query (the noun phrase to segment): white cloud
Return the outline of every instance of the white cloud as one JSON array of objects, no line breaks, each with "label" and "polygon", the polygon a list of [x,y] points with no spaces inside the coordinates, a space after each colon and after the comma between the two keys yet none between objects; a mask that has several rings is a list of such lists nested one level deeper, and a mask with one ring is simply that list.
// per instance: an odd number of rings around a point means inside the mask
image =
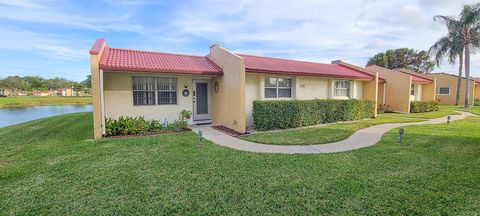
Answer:
[{"label": "white cloud", "polygon": [[[225,2],[208,0],[204,0],[189,5],[181,10],[172,22],[176,29],[186,35],[213,40],[233,49],[252,51],[256,54],[268,54],[295,58],[324,59],[331,59],[340,58],[362,66],[369,57],[378,52],[393,48],[406,47],[417,49],[426,49],[445,33],[443,26],[434,22],[432,16],[439,14],[453,15],[458,14],[462,5],[473,1],[460,2],[456,1],[425,1],[417,0],[395,1],[336,1],[332,0],[318,1],[299,1],[291,2],[242,0]],[[480,63],[474,57],[472,61],[476,68]],[[250,46],[259,46],[264,48],[254,48]],[[440,70],[449,66],[445,65]],[[475,74],[480,75],[480,70]],[[250,48],[241,48],[246,46]]]}]

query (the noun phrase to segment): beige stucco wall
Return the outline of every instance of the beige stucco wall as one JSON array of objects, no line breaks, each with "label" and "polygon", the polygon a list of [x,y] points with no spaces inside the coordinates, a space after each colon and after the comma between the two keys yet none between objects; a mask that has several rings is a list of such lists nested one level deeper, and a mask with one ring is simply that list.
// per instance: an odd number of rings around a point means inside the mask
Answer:
[{"label": "beige stucco wall", "polygon": [[102,137],[102,128],[101,105],[101,100],[100,77],[100,72],[99,65],[100,59],[103,53],[104,48],[106,47],[106,43],[103,43],[102,47],[97,55],[90,55],[91,76],[92,96],[92,103],[93,121],[93,125],[94,139],[98,139]]},{"label": "beige stucco wall", "polygon": [[[428,74],[430,75],[426,75],[431,78],[435,78],[436,82],[435,93],[439,87],[450,87],[450,94],[448,95],[442,95],[436,94],[435,98],[440,104],[445,105],[455,105],[457,90],[457,84],[458,78],[455,76],[450,75],[446,74]],[[464,104],[465,98],[465,78],[462,78],[461,82],[460,95],[460,99],[459,104]],[[475,92],[474,85],[473,87],[474,81],[471,81],[470,85],[471,87],[470,100],[473,105],[474,100],[473,100]]]},{"label": "beige stucco wall", "polygon": [[253,124],[252,114],[253,106],[253,101],[255,100],[259,100],[260,98],[261,91],[260,90],[260,80],[261,76],[257,74],[251,74],[247,73],[246,75],[245,88],[245,101],[246,123],[247,127],[251,127]]},{"label": "beige stucco wall", "polygon": [[[374,100],[373,101],[375,102],[375,107],[377,107],[378,107],[378,100],[377,102],[378,94],[378,80],[379,76],[378,73],[375,73],[375,79],[372,81],[363,81],[363,93],[362,91],[363,96],[362,99]],[[377,114],[377,109],[375,108],[375,117]]]},{"label": "beige stucco wall", "polygon": [[480,84],[476,84],[475,86],[474,97],[476,99],[480,99]]},{"label": "beige stucco wall", "polygon": [[367,69],[376,72],[378,72],[379,76],[386,80],[387,84],[385,90],[385,95],[386,95],[384,104],[388,105],[392,110],[399,112],[403,112],[408,113],[410,110],[410,95],[411,79],[411,75],[403,73],[396,72],[385,68],[373,65],[375,66],[368,66]]},{"label": "beige stucco wall", "polygon": [[[252,73],[246,73],[245,90],[245,98],[246,107],[245,105],[246,121],[247,127],[252,126],[253,122],[252,116],[253,102],[255,100],[290,100],[329,99],[338,99],[333,97],[333,84],[336,79],[328,78],[304,76],[286,76],[271,74],[272,75],[266,74]],[[265,77],[279,77],[292,79],[292,98],[265,98],[264,95]],[[352,80],[351,83],[352,87],[351,92],[352,98],[358,99],[362,99],[364,95],[364,83],[369,81]]]},{"label": "beige stucco wall", "polygon": [[421,101],[435,101],[436,97],[436,80],[437,79],[433,78],[433,82],[430,84],[422,84],[422,90]]},{"label": "beige stucco wall", "polygon": [[384,104],[384,100],[385,94],[384,95],[386,83],[382,82],[380,83],[379,81],[378,85],[378,89],[377,102],[378,105],[382,105]]},{"label": "beige stucco wall", "polygon": [[[149,120],[153,119],[162,121],[166,118],[168,122],[172,122],[178,118],[179,113],[183,110],[187,110],[192,112],[193,105],[192,102],[192,75],[181,75],[145,73],[140,74],[136,73],[104,72],[105,117],[117,119],[121,116],[128,116],[133,117],[142,116]],[[170,77],[177,78],[177,104],[173,105],[141,105],[133,106],[132,76],[163,77]],[[186,85],[190,92],[189,97],[184,97],[181,93]],[[197,77],[194,79],[204,79],[209,80],[211,77]],[[191,117],[190,122],[191,124],[192,119]]]},{"label": "beige stucco wall", "polygon": [[211,46],[209,57],[213,61],[223,69],[223,76],[215,78],[213,82],[219,82],[219,91],[212,94],[212,120],[214,124],[219,124],[242,133],[246,131],[245,90],[245,66],[243,58],[226,50],[218,45]]}]

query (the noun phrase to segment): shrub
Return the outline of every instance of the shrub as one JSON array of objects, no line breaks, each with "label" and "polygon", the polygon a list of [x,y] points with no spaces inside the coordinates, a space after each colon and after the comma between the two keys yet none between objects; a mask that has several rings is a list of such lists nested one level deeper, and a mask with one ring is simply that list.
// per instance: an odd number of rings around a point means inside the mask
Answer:
[{"label": "shrub", "polygon": [[172,123],[165,126],[164,124],[157,120],[145,120],[143,116],[139,117],[134,117],[122,116],[118,119],[107,118],[105,124],[106,136],[131,135],[135,135],[144,134],[151,132],[172,131],[180,131],[186,129],[188,126],[188,120],[191,115],[190,111],[183,110],[179,115],[179,119],[176,120]]},{"label": "shrub", "polygon": [[474,100],[474,106],[480,106],[480,98],[479,100],[478,98]]},{"label": "shrub", "polygon": [[253,119],[255,129],[260,130],[283,129],[333,122],[355,120],[374,117],[375,111],[375,105],[374,101],[368,100],[319,100],[279,100],[257,101],[253,101]]},{"label": "shrub", "polygon": [[382,105],[381,103],[379,106],[378,104],[377,113],[379,114],[388,113],[392,113],[393,111],[390,107],[389,105],[385,104]]},{"label": "shrub", "polygon": [[413,113],[421,113],[426,112],[437,111],[439,103],[436,101],[412,101],[410,104],[410,112]]}]

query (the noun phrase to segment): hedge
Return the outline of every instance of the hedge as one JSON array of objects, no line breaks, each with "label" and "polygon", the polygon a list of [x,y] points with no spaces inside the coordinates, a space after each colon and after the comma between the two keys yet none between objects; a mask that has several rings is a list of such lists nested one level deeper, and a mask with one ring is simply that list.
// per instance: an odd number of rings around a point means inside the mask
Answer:
[{"label": "hedge", "polygon": [[410,104],[410,112],[413,113],[421,113],[426,112],[437,111],[439,103],[436,101],[412,101]]},{"label": "hedge", "polygon": [[327,123],[341,121],[359,120],[360,119],[375,117],[375,102],[370,100],[358,100],[354,99],[348,100],[316,100],[279,100],[257,101],[253,101],[253,119],[254,129],[262,131],[276,129],[283,129],[290,128],[313,125],[323,123]]}]

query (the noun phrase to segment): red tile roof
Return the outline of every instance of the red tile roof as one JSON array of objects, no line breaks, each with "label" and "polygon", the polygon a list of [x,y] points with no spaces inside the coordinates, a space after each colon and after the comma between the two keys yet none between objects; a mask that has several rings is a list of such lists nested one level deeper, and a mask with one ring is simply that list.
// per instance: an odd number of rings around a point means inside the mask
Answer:
[{"label": "red tile roof", "polygon": [[166,72],[190,74],[209,75],[223,75],[222,69],[206,56],[200,56],[166,53],[123,49],[106,47],[101,58],[99,67],[101,69],[113,71],[126,71],[149,72]]},{"label": "red tile roof", "polygon": [[419,73],[410,71],[405,69],[393,69],[396,71],[403,73],[408,74],[412,76],[412,82],[417,83],[424,84],[428,84],[433,83],[433,80],[420,75]]},{"label": "red tile roof", "polygon": [[338,64],[324,64],[320,63],[291,60],[268,57],[255,56],[242,54],[237,54],[243,58],[245,62],[246,72],[277,74],[291,75],[310,76],[335,77],[344,78],[350,78],[364,80],[373,80],[374,78],[372,75],[361,71]]}]

